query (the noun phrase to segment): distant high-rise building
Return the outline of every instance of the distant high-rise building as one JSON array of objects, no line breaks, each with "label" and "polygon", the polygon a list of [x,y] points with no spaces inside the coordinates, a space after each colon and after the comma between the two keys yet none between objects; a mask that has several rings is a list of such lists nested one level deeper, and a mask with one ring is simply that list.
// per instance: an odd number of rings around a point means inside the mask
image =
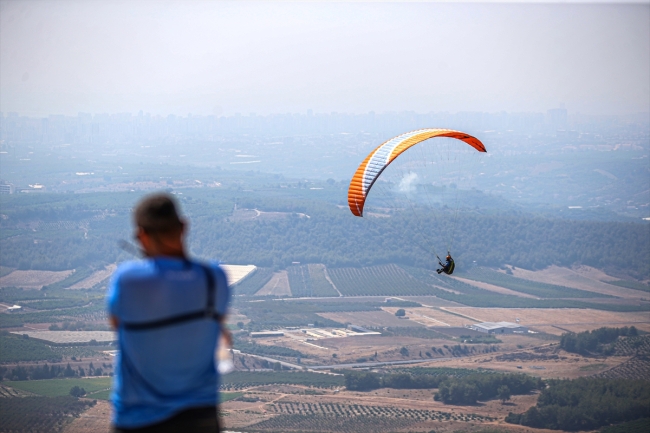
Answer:
[{"label": "distant high-rise building", "polygon": [[547,121],[551,128],[554,130],[566,129],[568,116],[566,108],[557,108],[555,109],[551,109],[547,111]]},{"label": "distant high-rise building", "polygon": [[0,194],[14,194],[15,192],[15,188],[13,184],[9,183],[2,181],[4,182],[0,182]]}]

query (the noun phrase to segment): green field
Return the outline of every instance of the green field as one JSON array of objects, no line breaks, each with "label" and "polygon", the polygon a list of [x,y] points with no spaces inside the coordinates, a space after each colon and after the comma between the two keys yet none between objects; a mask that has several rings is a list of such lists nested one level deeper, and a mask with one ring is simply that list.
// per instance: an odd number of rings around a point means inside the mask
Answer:
[{"label": "green field", "polygon": [[618,280],[616,281],[608,281],[607,283],[621,287],[644,291],[646,292],[650,292],[650,285],[639,282],[630,281],[624,280]]},{"label": "green field", "polygon": [[248,276],[242,281],[234,286],[233,289],[234,294],[239,295],[253,295],[263,287],[271,278],[273,274],[273,269],[269,268],[258,267],[252,275]]},{"label": "green field", "polygon": [[359,268],[328,268],[327,270],[332,280],[341,293],[346,296],[389,296],[398,294],[405,296],[430,295],[432,291],[430,286],[412,277],[401,268],[394,264]]},{"label": "green field", "polygon": [[242,392],[220,392],[219,395],[219,402],[222,403],[235,399],[245,394]]},{"label": "green field", "polygon": [[19,381],[8,381],[3,383],[8,386],[35,394],[48,397],[64,396],[69,395],[70,389],[75,386],[85,389],[89,393],[88,398],[99,398],[91,393],[110,389],[112,382],[112,378],[108,377],[92,378],[82,379],[78,378],[64,379],[51,379],[41,380]]},{"label": "green field", "polygon": [[[110,396],[112,382],[112,378],[108,377],[102,377],[98,378],[78,379],[53,379],[41,380],[19,381],[8,381],[3,383],[13,388],[39,395],[47,397],[68,396],[71,388],[75,386],[85,389],[87,393],[86,398],[101,400],[109,400]],[[220,392],[220,402],[225,402],[240,397],[244,393],[238,392]]]},{"label": "green field", "polygon": [[2,331],[0,334],[0,362],[35,361],[60,361],[62,356],[42,341],[11,334]]}]

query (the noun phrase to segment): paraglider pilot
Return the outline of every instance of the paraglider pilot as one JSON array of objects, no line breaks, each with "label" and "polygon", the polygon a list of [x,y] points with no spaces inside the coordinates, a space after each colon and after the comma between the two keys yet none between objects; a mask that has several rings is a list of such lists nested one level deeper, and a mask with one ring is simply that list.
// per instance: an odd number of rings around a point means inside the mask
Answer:
[{"label": "paraglider pilot", "polygon": [[450,275],[452,274],[455,268],[455,264],[453,259],[450,255],[449,252],[446,258],[446,262],[443,264],[441,260],[439,258],[439,264],[442,268],[441,269],[437,269],[437,273],[440,274],[444,272],[445,274]]}]

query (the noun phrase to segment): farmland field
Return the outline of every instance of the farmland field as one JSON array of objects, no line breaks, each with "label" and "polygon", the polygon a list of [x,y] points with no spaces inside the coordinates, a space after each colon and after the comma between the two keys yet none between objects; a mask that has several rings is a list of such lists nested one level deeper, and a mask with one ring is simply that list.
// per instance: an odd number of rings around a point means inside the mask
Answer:
[{"label": "farmland field", "polygon": [[[337,393],[330,390],[316,394],[309,394],[309,389],[281,387],[269,387],[249,395],[262,399],[255,403],[228,402],[221,407],[227,413],[223,420],[228,430],[259,432],[267,431],[271,432],[358,432],[381,433],[401,431],[422,432],[489,432],[496,419],[504,417],[511,410],[522,411],[536,403],[536,395],[513,396],[510,405],[505,406],[496,401],[490,401],[477,406],[464,406],[447,405],[432,401],[433,390],[413,390],[379,389],[374,392],[358,392],[344,391]],[[548,433],[542,429],[539,433]]]},{"label": "farmland field", "polygon": [[[7,386],[14,389],[5,391],[6,393],[26,392],[46,397],[66,396],[69,395],[70,389],[75,386],[86,389],[87,394],[85,398],[101,400],[108,400],[110,397],[110,389],[112,386],[112,378],[108,377],[96,377],[92,378],[51,379],[41,380],[19,381],[11,381],[5,382]],[[243,393],[235,392],[220,392],[220,400],[224,402],[240,397]]]},{"label": "farmland field", "polygon": [[598,270],[586,266],[576,267],[571,269],[556,266],[552,266],[545,269],[537,271],[532,271],[519,268],[512,269],[513,275],[517,277],[532,281],[543,282],[599,293],[606,295],[616,296],[626,298],[638,298],[645,295],[641,292],[630,288],[616,286],[610,283],[614,278],[609,276]]},{"label": "farmland field", "polygon": [[633,289],[642,291],[646,292],[650,292],[650,285],[646,283],[642,283],[633,281],[621,280],[617,280],[615,281],[611,281],[608,283],[616,286]]},{"label": "farmland field", "polygon": [[319,294],[314,292],[314,286],[307,264],[302,266],[290,266],[287,270],[288,277],[292,295],[296,297],[301,297],[324,296]]},{"label": "farmland field", "polygon": [[64,427],[69,424],[72,420],[89,407],[94,406],[95,403],[90,400],[78,399],[68,395],[51,398],[39,397],[7,398],[0,405],[0,418],[2,422],[0,429],[4,432],[56,433],[61,432]]},{"label": "farmland field", "polygon": [[88,277],[70,286],[69,289],[88,289],[92,288],[96,285],[109,278],[114,271],[118,267],[114,264],[105,267],[105,269],[99,270],[94,272]]},{"label": "farmland field", "polygon": [[[446,326],[462,326],[468,324],[468,320],[436,308],[417,307],[415,308],[405,308],[406,314],[413,322],[419,323],[425,326],[431,326],[435,327]],[[384,307],[383,309],[393,315],[394,315],[398,307]]]},{"label": "farmland field", "polygon": [[597,377],[611,378],[632,379],[650,381],[650,357],[646,356],[637,356],[598,374]]},{"label": "farmland field", "polygon": [[56,344],[71,343],[86,343],[92,340],[99,342],[108,342],[115,341],[117,337],[116,333],[111,331],[20,331],[13,334],[21,335],[26,334],[31,338],[48,341]]},{"label": "farmland field", "polygon": [[271,277],[254,295],[261,296],[271,295],[274,296],[291,296],[292,294],[289,281],[287,270],[273,273]]},{"label": "farmland field", "polygon": [[22,397],[34,395],[26,391],[19,389],[10,387],[0,383],[0,398],[9,398]]},{"label": "farmland field", "polygon": [[455,414],[451,412],[383,406],[360,404],[322,403],[294,401],[283,399],[278,402],[268,405],[268,411],[280,415],[260,424],[266,428],[279,427],[288,431],[295,429],[320,430],[325,426],[333,431],[339,431],[352,429],[356,432],[364,432],[389,431],[396,428],[401,428],[425,421],[447,421],[484,422],[492,419],[474,414]]},{"label": "farmland field", "polygon": [[4,383],[13,388],[29,392],[35,394],[47,397],[64,396],[69,395],[70,389],[75,386],[83,388],[89,393],[89,397],[96,398],[91,393],[109,389],[112,383],[112,378],[108,377],[100,377],[98,378],[87,378],[83,379],[79,378],[63,379],[31,380],[29,381],[8,381]]},{"label": "farmland field", "polygon": [[78,433],[101,432],[110,432],[110,416],[112,409],[109,402],[98,399],[97,404],[80,414],[79,418],[76,418],[65,428],[64,433]]},{"label": "farmland field", "polygon": [[257,292],[270,280],[273,275],[272,269],[268,268],[258,268],[254,272],[245,279],[234,286],[233,292],[238,295],[253,295]]},{"label": "farmland field", "polygon": [[520,319],[521,325],[535,328],[539,328],[545,332],[559,334],[564,332],[556,328],[556,332],[552,332],[552,325],[563,327],[572,326],[571,330],[576,332],[588,329],[594,329],[604,326],[620,327],[633,325],[642,330],[650,330],[650,318],[647,312],[614,312],[586,309],[576,309],[572,308],[560,309],[510,308],[450,307],[446,310],[485,321],[491,322],[506,321],[515,322],[516,318]]},{"label": "farmland field", "polygon": [[401,268],[393,264],[389,265],[376,266],[361,268],[328,268],[327,272],[339,291],[346,296],[388,296],[398,294],[405,296],[424,295],[429,295],[431,291],[430,287],[426,284],[412,277]]},{"label": "farmland field", "polygon": [[336,312],[318,313],[318,315],[323,317],[343,324],[348,323],[359,326],[372,327],[408,327],[413,326],[418,327],[423,325],[410,320],[399,319],[392,313],[385,311],[360,311],[358,312]]},{"label": "farmland field", "polygon": [[31,289],[39,289],[44,286],[56,283],[63,280],[74,272],[72,270],[60,271],[37,271],[31,270],[27,271],[23,270],[16,270],[0,278],[0,287],[19,287]]},{"label": "farmland field", "polygon": [[500,272],[486,268],[474,268],[467,272],[460,275],[465,278],[487,283],[508,289],[514,291],[531,295],[540,298],[583,298],[606,297],[611,296],[589,291],[581,290],[564,286],[560,286],[537,281],[528,280],[516,277]]},{"label": "farmland field", "polygon": [[308,272],[311,283],[312,296],[334,297],[339,295],[339,293],[333,286],[327,278],[325,266],[321,264],[308,264]]},{"label": "farmland field", "polygon": [[517,296],[527,298],[531,298],[536,299],[536,296],[512,290],[496,285],[480,281],[474,280],[458,277],[450,277],[455,280],[486,290],[497,293],[505,295]]}]

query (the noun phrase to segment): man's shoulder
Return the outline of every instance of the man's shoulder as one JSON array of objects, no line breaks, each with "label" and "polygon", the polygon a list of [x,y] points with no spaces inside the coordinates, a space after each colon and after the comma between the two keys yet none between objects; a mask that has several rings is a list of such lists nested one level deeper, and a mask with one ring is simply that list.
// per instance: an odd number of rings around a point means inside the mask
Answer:
[{"label": "man's shoulder", "polygon": [[119,278],[124,276],[135,275],[144,273],[151,272],[152,268],[150,261],[146,260],[131,260],[133,261],[122,262],[117,268],[114,273],[114,278]]},{"label": "man's shoulder", "polygon": [[222,278],[227,279],[227,276],[223,268],[221,267],[220,262],[216,261],[200,261],[196,262],[198,263],[202,266],[209,268],[215,276],[216,278],[220,279]]}]

